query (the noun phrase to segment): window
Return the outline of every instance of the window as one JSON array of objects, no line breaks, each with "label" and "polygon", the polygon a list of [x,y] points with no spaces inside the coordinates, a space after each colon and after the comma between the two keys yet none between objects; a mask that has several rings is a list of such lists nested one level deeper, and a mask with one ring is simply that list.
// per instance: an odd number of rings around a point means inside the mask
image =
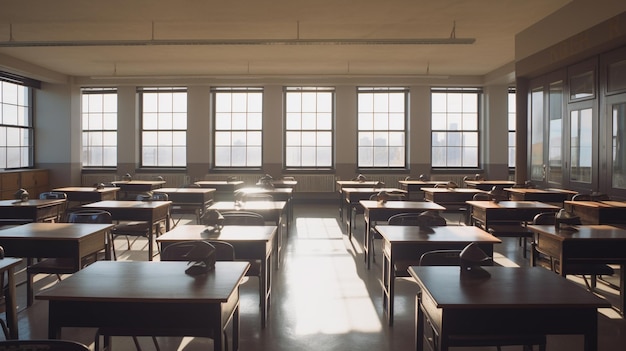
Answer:
[{"label": "window", "polygon": [[473,168],[478,167],[479,139],[478,123],[479,113],[479,98],[482,92],[476,88],[460,88],[456,89],[434,88],[431,91],[431,115],[432,122],[431,126],[432,138],[432,167],[446,167]]},{"label": "window", "polygon": [[333,164],[333,142],[334,88],[306,88],[286,87],[285,92],[285,99],[286,103],[285,112],[285,167],[295,168],[299,167],[306,168],[330,168]]},{"label": "window", "polygon": [[514,89],[509,89],[508,96],[508,168],[515,168],[515,145],[516,117],[516,94]]},{"label": "window", "polygon": [[214,113],[214,162],[215,167],[238,168],[258,168],[262,166],[262,108],[263,92],[261,88],[217,88],[212,90]]},{"label": "window", "polygon": [[33,131],[31,97],[31,88],[15,82],[4,80],[4,76],[0,74],[0,168],[25,168],[33,166]]},{"label": "window", "polygon": [[141,100],[142,130],[142,167],[186,167],[186,141],[187,119],[187,93],[186,88],[143,88],[139,90]]},{"label": "window", "polygon": [[83,167],[117,167],[117,90],[113,88],[84,88],[82,91],[82,163]]},{"label": "window", "polygon": [[358,168],[406,168],[406,132],[408,104],[408,88],[358,88],[358,136]]}]

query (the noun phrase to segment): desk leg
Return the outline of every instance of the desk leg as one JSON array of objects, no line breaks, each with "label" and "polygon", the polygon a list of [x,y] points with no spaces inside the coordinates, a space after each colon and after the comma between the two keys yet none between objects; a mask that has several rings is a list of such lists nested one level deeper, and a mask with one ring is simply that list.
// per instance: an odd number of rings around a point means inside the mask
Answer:
[{"label": "desk leg", "polygon": [[261,267],[260,288],[259,290],[261,302],[261,324],[262,328],[266,328],[266,323],[271,292],[271,255],[263,259],[261,263]]},{"label": "desk leg", "polygon": [[392,258],[384,254],[383,257],[382,278],[383,290],[383,310],[386,316],[389,326],[393,326],[394,312],[394,306],[395,284],[395,273],[394,266]]},{"label": "desk leg", "polygon": [[620,298],[619,303],[620,303],[619,307],[618,305],[620,314],[624,317],[624,309],[626,306],[626,271],[625,273],[626,265],[621,263],[620,268]]},{"label": "desk leg", "polygon": [[15,275],[14,268],[10,267],[7,271],[7,275],[8,277],[7,282],[7,286],[8,292],[5,298],[6,312],[6,316],[10,339],[19,339],[19,334],[17,317],[16,290]]},{"label": "desk leg", "polygon": [[423,351],[424,327],[423,313],[421,309],[421,292],[416,295],[415,310],[415,329],[416,327],[415,335],[415,339],[416,351]]},{"label": "desk leg", "polygon": [[365,226],[364,241],[363,245],[364,247],[364,258],[366,265],[366,267],[369,271],[370,267],[370,246],[369,248],[370,240],[370,224],[369,215],[368,213],[364,213],[364,221],[365,223],[364,228]]},{"label": "desk leg", "polygon": [[232,341],[233,351],[238,351],[239,349],[239,335],[240,323],[239,306],[239,302],[237,302],[237,305],[233,314],[232,325],[233,330],[232,333]]}]

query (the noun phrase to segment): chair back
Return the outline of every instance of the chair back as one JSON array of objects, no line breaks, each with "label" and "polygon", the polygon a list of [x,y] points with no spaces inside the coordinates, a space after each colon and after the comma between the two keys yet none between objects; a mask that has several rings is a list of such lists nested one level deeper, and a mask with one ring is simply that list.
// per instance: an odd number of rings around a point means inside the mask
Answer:
[{"label": "chair back", "polygon": [[493,199],[492,196],[488,193],[477,193],[472,196],[473,201],[490,201]]},{"label": "chair back", "polygon": [[224,219],[223,224],[224,225],[265,225],[265,221],[264,217],[260,214],[252,212],[246,211],[227,211],[221,213]]},{"label": "chair back", "polygon": [[533,219],[533,224],[538,225],[553,225],[555,224],[555,220],[556,212],[544,212],[536,215]]},{"label": "chair back", "polygon": [[422,266],[460,266],[460,256],[461,250],[434,250],[426,252],[420,256],[419,265]]},{"label": "chair back", "polygon": [[169,197],[167,193],[162,193],[154,192],[156,193],[149,192],[151,193],[146,193],[137,195],[136,197],[136,201],[168,201]]},{"label": "chair back", "polygon": [[67,197],[66,193],[62,192],[57,192],[51,191],[49,192],[44,192],[39,194],[39,199],[67,199]]},{"label": "chair back", "polygon": [[230,243],[222,241],[212,240],[196,240],[192,241],[187,241],[179,242],[166,246],[165,248],[161,253],[160,261],[189,261],[190,253],[195,250],[207,250],[206,246],[211,246],[215,249],[216,261],[233,261],[235,258],[235,253],[234,248]]},{"label": "chair back", "polygon": [[446,226],[447,224],[446,220],[436,211],[425,211],[419,214],[413,213],[402,213],[394,215],[388,219],[388,225],[399,225],[416,226],[425,227],[442,226]]},{"label": "chair back", "polygon": [[64,340],[49,340],[12,340],[0,341],[0,351],[66,351],[89,351],[90,349],[85,345],[74,341]]},{"label": "chair back", "polygon": [[577,194],[572,197],[572,201],[593,201],[592,196],[589,194]]},{"label": "chair back", "polygon": [[610,197],[608,194],[600,193],[592,193],[591,196],[592,200],[595,201],[610,201]]},{"label": "chair back", "polygon": [[99,223],[108,224],[112,223],[112,218],[111,214],[107,211],[99,210],[78,210],[69,213],[67,217],[67,223]]}]

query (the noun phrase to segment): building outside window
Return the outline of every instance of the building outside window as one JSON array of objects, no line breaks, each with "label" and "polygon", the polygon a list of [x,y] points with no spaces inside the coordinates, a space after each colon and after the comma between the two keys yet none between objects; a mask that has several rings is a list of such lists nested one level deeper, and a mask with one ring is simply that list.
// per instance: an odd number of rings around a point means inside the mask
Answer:
[{"label": "building outside window", "polygon": [[334,88],[318,87],[286,87],[285,92],[285,168],[331,168],[333,164],[333,136],[334,114]]},{"label": "building outside window", "polygon": [[263,92],[262,88],[214,88],[212,92],[214,123],[214,166],[218,168],[258,168],[262,167]]},{"label": "building outside window", "polygon": [[82,117],[82,156],[81,158],[83,167],[117,167],[117,89],[113,88],[82,88],[82,97],[81,113]]},{"label": "building outside window", "polygon": [[515,168],[515,149],[516,117],[516,95],[514,89],[510,89],[508,95],[508,168]]},{"label": "building outside window", "polygon": [[408,89],[400,87],[363,87],[358,89],[358,119],[357,123],[358,155],[358,168],[406,168],[406,139],[408,107]]},{"label": "building outside window", "polygon": [[139,93],[141,101],[142,130],[141,147],[142,167],[186,167],[187,106],[187,88],[173,87],[167,88],[139,88]]},{"label": "building outside window", "polygon": [[0,168],[8,169],[32,167],[34,165],[33,156],[33,131],[31,97],[31,88],[12,81],[5,80],[0,73]]},{"label": "building outside window", "polygon": [[479,112],[479,98],[482,90],[475,88],[432,88],[431,93],[431,102],[432,168],[476,168],[479,164],[479,132],[478,128]]}]

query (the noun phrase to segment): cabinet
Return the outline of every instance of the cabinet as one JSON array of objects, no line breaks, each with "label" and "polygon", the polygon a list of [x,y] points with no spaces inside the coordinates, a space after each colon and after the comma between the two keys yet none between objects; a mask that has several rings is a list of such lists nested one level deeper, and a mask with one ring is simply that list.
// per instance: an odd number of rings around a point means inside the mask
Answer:
[{"label": "cabinet", "polygon": [[0,172],[0,195],[1,199],[13,199],[14,193],[21,188],[23,188],[29,192],[31,198],[36,198],[42,192],[49,191],[49,170],[41,169],[30,169],[26,170],[21,170]]}]

